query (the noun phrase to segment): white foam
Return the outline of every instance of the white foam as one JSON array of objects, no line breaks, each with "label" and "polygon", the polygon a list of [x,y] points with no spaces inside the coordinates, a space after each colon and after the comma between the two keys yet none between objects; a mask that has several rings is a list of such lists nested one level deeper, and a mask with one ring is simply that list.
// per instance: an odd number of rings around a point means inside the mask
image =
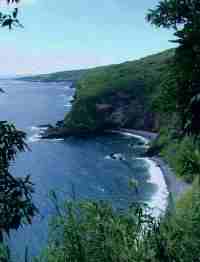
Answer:
[{"label": "white foam", "polygon": [[157,185],[157,191],[153,194],[151,198],[147,203],[151,213],[155,218],[159,218],[160,216],[164,215],[165,212],[168,204],[168,199],[169,193],[166,182],[165,181],[164,176],[161,169],[160,168],[156,163],[156,162],[149,158],[137,158],[137,159],[145,161],[147,164],[148,162],[150,177],[147,182],[152,184]]},{"label": "white foam", "polygon": [[113,153],[115,154],[105,156],[104,159],[111,160],[117,160],[122,161],[126,160],[125,156],[123,154],[119,153]]},{"label": "white foam", "polygon": [[38,132],[47,130],[49,128],[47,127],[41,127],[34,126],[30,127],[30,130],[33,131],[38,131]]},{"label": "white foam", "polygon": [[41,136],[37,134],[34,134],[34,135],[28,138],[28,142],[30,143],[37,142],[41,140]]},{"label": "white foam", "polygon": [[64,141],[64,139],[62,138],[57,138],[53,139],[48,139],[48,141],[59,142],[60,141]]},{"label": "white foam", "polygon": [[140,139],[145,144],[147,145],[149,143],[149,139],[146,138],[142,136],[134,134],[129,132],[113,130],[114,131],[110,131],[113,133],[117,133],[123,135],[132,137]]},{"label": "white foam", "polygon": [[110,155],[108,155],[104,157],[104,159],[109,160],[111,160],[112,159]]},{"label": "white foam", "polygon": [[59,138],[55,139],[57,138],[53,139],[42,139],[41,135],[35,134],[33,135],[32,136],[28,138],[28,142],[31,143],[37,142],[43,140],[41,141],[56,142],[64,141],[64,139],[63,138]]},{"label": "white foam", "polygon": [[71,104],[65,104],[64,107],[71,107]]},{"label": "white foam", "polygon": [[74,96],[72,95],[68,97],[69,102],[70,101],[74,100]]},{"label": "white foam", "polygon": [[31,126],[29,129],[33,132],[34,132],[33,135],[32,135],[28,138],[28,142],[30,143],[37,142],[41,140],[41,133],[42,135],[45,131],[46,130],[49,128],[44,126],[44,127]]},{"label": "white foam", "polygon": [[129,146],[135,149],[146,149],[146,150],[150,148],[151,147],[147,144],[143,144],[145,145],[137,145]]},{"label": "white foam", "polygon": [[102,192],[103,192],[104,194],[105,190],[103,187],[99,186],[97,186],[97,189]]},{"label": "white foam", "polygon": [[32,131],[39,131],[39,127],[33,126],[32,125],[29,129]]}]

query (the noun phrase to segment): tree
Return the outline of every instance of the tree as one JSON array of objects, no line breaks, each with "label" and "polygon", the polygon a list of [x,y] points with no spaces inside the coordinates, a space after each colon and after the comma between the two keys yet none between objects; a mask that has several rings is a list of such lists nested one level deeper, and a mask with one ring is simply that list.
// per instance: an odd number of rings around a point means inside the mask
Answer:
[{"label": "tree", "polygon": [[178,43],[178,47],[176,51],[174,62],[175,67],[176,85],[177,111],[180,117],[184,133],[198,135],[200,131],[200,117],[199,113],[200,107],[200,80],[199,76],[200,70],[200,0],[164,0],[159,2],[159,3],[155,9],[150,9],[147,18],[150,23],[158,27],[171,28],[175,30],[174,34],[176,38],[174,42]]},{"label": "tree", "polygon": [[[33,217],[36,213],[37,209],[32,201],[33,185],[30,180],[29,175],[24,178],[16,178],[10,174],[9,170],[10,162],[15,160],[16,154],[19,152],[25,151],[28,147],[25,142],[26,134],[22,131],[17,130],[14,125],[9,123],[5,121],[0,121],[0,243],[3,242],[3,237],[4,233],[9,234],[12,229],[16,230],[21,226],[26,223],[31,223]],[[3,26],[8,26],[10,30],[14,23],[18,23],[17,20],[18,9],[14,9],[12,15],[7,15],[0,13],[0,24]],[[19,2],[19,0],[7,0],[8,4],[10,3]]]},{"label": "tree", "polygon": [[[23,27],[19,20],[17,19],[18,15],[18,8],[14,8],[13,12],[11,14],[7,14],[0,12],[0,25],[3,27],[8,27],[10,31],[13,27]],[[19,3],[20,0],[7,0],[8,5],[9,4],[14,3]]]},{"label": "tree", "polygon": [[28,147],[24,141],[26,136],[24,132],[17,130],[13,124],[9,124],[5,121],[1,121],[0,124],[0,242],[4,241],[3,240],[3,233],[7,233],[9,235],[11,229],[17,230],[20,226],[27,222],[27,223],[31,223],[33,217],[37,211],[35,206],[32,201],[33,185],[30,180],[30,177],[28,176],[24,178],[16,178],[12,176],[9,172],[9,166],[11,161],[15,160],[17,152],[26,151],[24,150]]}]

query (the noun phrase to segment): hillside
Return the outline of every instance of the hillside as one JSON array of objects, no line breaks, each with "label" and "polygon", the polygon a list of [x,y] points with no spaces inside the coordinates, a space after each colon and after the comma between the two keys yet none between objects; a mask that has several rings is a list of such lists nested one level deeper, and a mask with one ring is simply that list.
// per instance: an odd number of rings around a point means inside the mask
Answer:
[{"label": "hillside", "polygon": [[158,123],[158,119],[152,108],[152,102],[159,92],[159,86],[167,72],[174,54],[174,49],[169,50],[134,61],[92,70],[78,80],[76,92],[76,98],[71,111],[65,118],[65,126],[72,134],[89,133],[100,131],[107,128],[126,127],[147,130],[156,130]]},{"label": "hillside", "polygon": [[53,82],[51,81],[76,81],[81,78],[84,74],[88,72],[87,68],[82,70],[77,70],[65,71],[53,73],[45,74],[30,76],[22,77],[18,78],[19,80],[32,81]]}]

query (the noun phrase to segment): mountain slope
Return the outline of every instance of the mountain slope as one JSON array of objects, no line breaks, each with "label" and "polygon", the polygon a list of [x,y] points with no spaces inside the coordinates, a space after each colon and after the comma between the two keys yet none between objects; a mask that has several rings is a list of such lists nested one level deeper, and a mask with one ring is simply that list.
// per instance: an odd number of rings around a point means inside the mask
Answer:
[{"label": "mountain slope", "polygon": [[142,59],[130,62],[94,69],[88,72],[78,80],[75,98],[73,105],[72,110],[65,118],[65,127],[71,132],[75,134],[86,133],[91,133],[103,130],[108,128],[125,127],[147,130],[156,130],[158,119],[152,109],[152,102],[154,98],[159,92],[159,86],[167,72],[174,55],[174,48],[155,55],[152,55]]},{"label": "mountain slope", "polygon": [[30,76],[22,77],[18,78],[19,80],[32,81],[53,82],[51,81],[76,81],[82,77],[88,71],[87,69],[83,69],[81,70],[77,70],[65,71],[53,73],[45,74]]}]

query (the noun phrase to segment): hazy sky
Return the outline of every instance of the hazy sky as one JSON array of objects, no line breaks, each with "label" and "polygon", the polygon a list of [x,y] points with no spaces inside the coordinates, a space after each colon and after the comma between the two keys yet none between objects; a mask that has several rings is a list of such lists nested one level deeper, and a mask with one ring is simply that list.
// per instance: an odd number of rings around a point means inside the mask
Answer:
[{"label": "hazy sky", "polygon": [[[172,32],[165,30],[156,29],[146,22],[144,18],[148,9],[154,7],[158,2],[158,0],[97,0],[22,0],[20,11],[20,17],[25,27],[24,29],[17,29],[10,32],[5,29],[0,29],[0,75],[7,74],[29,74],[42,73],[73,69],[83,68],[106,64],[124,62],[122,61],[131,60],[164,50],[174,46],[167,41],[172,38]],[[2,10],[1,2],[4,0],[0,0],[0,5]]]}]

